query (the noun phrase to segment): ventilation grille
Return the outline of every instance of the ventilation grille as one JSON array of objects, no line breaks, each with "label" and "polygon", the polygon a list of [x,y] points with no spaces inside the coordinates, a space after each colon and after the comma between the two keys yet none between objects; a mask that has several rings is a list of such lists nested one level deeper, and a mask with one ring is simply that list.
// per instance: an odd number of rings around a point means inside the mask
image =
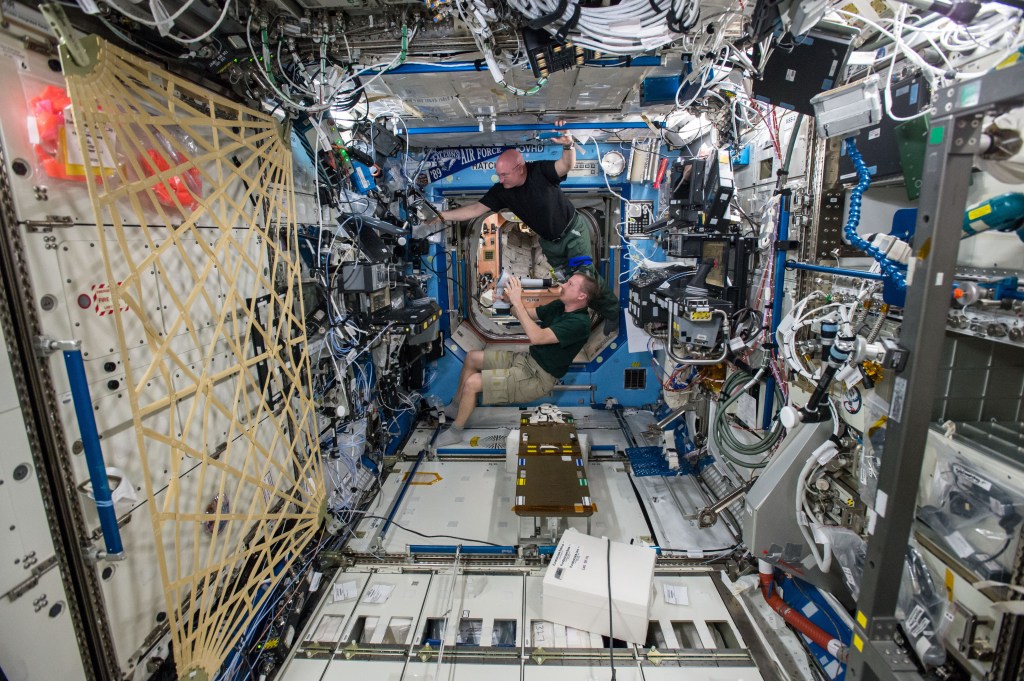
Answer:
[{"label": "ventilation grille", "polygon": [[629,390],[641,390],[646,388],[646,381],[647,373],[646,369],[637,369],[626,369],[624,372],[624,389]]}]

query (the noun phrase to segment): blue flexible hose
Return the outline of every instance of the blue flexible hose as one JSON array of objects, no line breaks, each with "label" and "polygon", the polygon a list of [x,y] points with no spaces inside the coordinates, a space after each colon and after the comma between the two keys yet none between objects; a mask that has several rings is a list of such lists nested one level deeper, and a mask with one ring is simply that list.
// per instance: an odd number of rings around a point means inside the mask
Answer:
[{"label": "blue flexible hose", "polygon": [[844,139],[845,148],[858,174],[859,181],[856,187],[851,191],[848,219],[843,232],[850,244],[867,253],[879,263],[883,275],[900,290],[906,290],[906,279],[905,268],[899,263],[886,257],[878,248],[860,236],[856,231],[860,221],[862,196],[870,185],[870,175],[862,157],[856,146],[854,137]]}]

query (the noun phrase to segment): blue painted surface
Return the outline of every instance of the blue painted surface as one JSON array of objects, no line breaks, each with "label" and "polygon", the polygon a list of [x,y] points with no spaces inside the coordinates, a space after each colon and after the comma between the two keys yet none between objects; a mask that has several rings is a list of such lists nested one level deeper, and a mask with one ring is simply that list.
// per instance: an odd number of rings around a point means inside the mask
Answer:
[{"label": "blue painted surface", "polygon": [[[781,587],[784,601],[802,614],[821,629],[838,639],[849,648],[852,636],[852,630],[846,627],[843,620],[814,586],[782,572],[785,575],[782,580],[776,582],[777,588]],[[834,681],[844,681],[846,665],[837,665],[834,657],[824,650],[804,637],[804,641],[826,676]]]},{"label": "blue painted surface", "polygon": [[916,230],[917,208],[906,208],[895,211],[893,216],[890,234],[906,242],[910,243]]},{"label": "blue painted surface", "polygon": [[[387,75],[414,74],[426,74],[472,72],[489,72],[486,64],[482,62],[466,61],[455,61],[446,63],[424,64],[402,64],[386,71]],[[661,58],[653,56],[642,56],[638,57],[601,59],[588,60],[584,66],[608,68],[619,68],[657,66],[661,65]],[[381,72],[376,70],[366,70],[364,75],[371,76]]]},{"label": "blue painted surface", "polygon": [[734,168],[740,168],[748,166],[750,162],[751,149],[749,143],[733,153],[732,158]]},{"label": "blue painted surface", "polygon": [[[516,555],[516,547],[507,545],[503,546],[471,545],[461,547],[461,553],[469,555]],[[410,554],[424,553],[435,554],[455,554],[458,549],[457,545],[409,545],[409,550]]]},{"label": "blue painted surface", "polygon": [[[648,125],[643,122],[632,122],[628,121],[606,122],[597,121],[593,122],[577,122],[564,124],[560,129],[571,130],[626,129],[648,129]],[[428,127],[410,127],[407,131],[409,135],[431,134],[467,134],[478,133],[483,134],[478,126],[430,126]],[[553,123],[538,123],[536,124],[508,124],[495,126],[495,132],[544,131],[553,129]]]},{"label": "blue painted surface", "polygon": [[884,277],[880,274],[864,271],[818,265],[814,265],[792,261],[786,261],[786,269],[801,270],[831,274],[856,278],[878,281],[884,280]]}]

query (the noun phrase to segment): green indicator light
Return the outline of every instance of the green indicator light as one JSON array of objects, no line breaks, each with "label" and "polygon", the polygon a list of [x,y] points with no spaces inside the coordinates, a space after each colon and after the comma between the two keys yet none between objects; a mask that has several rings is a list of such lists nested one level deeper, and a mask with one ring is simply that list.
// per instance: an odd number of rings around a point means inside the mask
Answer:
[{"label": "green indicator light", "polygon": [[929,144],[936,145],[942,143],[944,138],[945,126],[937,126],[931,129],[929,139]]}]

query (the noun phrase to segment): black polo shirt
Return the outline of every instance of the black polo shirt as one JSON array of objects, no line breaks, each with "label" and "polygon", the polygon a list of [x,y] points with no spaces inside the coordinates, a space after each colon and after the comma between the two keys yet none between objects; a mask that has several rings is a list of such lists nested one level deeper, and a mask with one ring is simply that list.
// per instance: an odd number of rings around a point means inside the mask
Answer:
[{"label": "black polo shirt", "polygon": [[526,163],[527,178],[523,185],[508,190],[499,183],[493,185],[479,202],[494,211],[509,209],[526,225],[544,239],[555,240],[559,238],[575,214],[575,208],[559,187],[564,177],[558,175],[554,161],[547,160]]}]

